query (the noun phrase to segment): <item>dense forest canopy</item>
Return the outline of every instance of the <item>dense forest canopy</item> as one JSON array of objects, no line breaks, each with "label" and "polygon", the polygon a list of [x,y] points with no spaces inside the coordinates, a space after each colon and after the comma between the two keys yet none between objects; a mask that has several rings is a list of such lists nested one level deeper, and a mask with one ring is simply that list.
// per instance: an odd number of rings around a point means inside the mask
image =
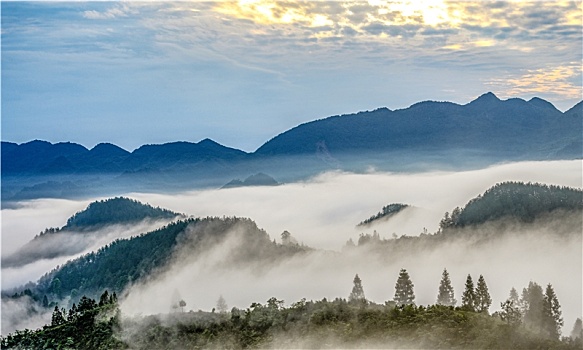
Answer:
[{"label": "dense forest canopy", "polygon": [[533,222],[536,218],[560,209],[566,211],[583,210],[583,191],[579,189],[534,183],[510,182],[503,182],[492,187],[483,194],[469,201],[463,209],[455,208],[451,214],[447,213],[439,225],[442,229],[475,225],[504,218],[512,218],[526,223]]},{"label": "dense forest canopy", "polygon": [[152,219],[172,219],[180,214],[159,207],[155,208],[148,204],[139,203],[139,201],[123,197],[116,197],[114,198],[92,202],[85,210],[78,212],[68,219],[66,224],[61,230],[77,230],[92,227],[123,223],[136,222],[147,218]]},{"label": "dense forest canopy", "polygon": [[128,239],[119,239],[96,251],[86,254],[59,267],[42,277],[37,284],[38,294],[47,294],[60,298],[68,296],[77,297],[82,293],[94,295],[105,288],[120,293],[131,283],[152,275],[167,265],[176,251],[182,249],[187,249],[191,255],[201,254],[203,250],[226,239],[230,233],[242,235],[242,246],[231,258],[228,263],[238,263],[255,259],[273,262],[280,258],[304,251],[309,248],[295,244],[277,244],[271,241],[267,233],[261,229],[250,219],[231,217],[220,218],[210,217],[206,218],[192,218],[171,223],[157,230]]}]

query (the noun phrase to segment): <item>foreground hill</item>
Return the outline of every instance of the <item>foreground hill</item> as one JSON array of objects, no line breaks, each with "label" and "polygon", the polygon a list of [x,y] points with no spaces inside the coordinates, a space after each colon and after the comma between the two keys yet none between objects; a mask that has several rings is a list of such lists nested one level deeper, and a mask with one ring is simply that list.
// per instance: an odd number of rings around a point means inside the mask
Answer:
[{"label": "foreground hill", "polygon": [[108,230],[103,230],[106,226],[136,224],[145,220],[158,221],[169,221],[182,215],[165,209],[156,208],[132,199],[121,197],[91,202],[87,208],[75,214],[68,219],[66,225],[60,228],[47,228],[24,246],[11,255],[2,257],[2,267],[12,267],[25,265],[41,259],[47,259],[79,253],[86,249],[98,240],[100,235],[106,234]]},{"label": "foreground hill", "polygon": [[223,263],[227,266],[237,266],[245,263],[261,265],[263,261],[273,263],[279,259],[308,249],[297,245],[281,245],[271,241],[266,232],[258,228],[253,220],[240,218],[198,218],[177,221],[157,230],[129,239],[119,239],[96,251],[69,262],[42,277],[39,281],[36,289],[39,294],[45,294],[58,299],[68,296],[77,296],[81,293],[95,296],[105,288],[120,293],[130,284],[152,276],[154,272],[158,273],[164,270],[174,254],[184,250],[191,257],[201,254],[215,245],[235,236],[239,245],[238,249]]},{"label": "foreground hill", "polygon": [[35,331],[26,330],[0,337],[2,348],[8,349],[74,348],[83,349],[307,349],[325,348],[348,349],[360,348],[423,349],[580,349],[582,345],[581,335],[559,339],[540,332],[535,328],[522,325],[520,311],[515,319],[509,319],[507,310],[491,315],[470,310],[439,305],[422,306],[408,305],[399,307],[390,302],[381,305],[366,301],[360,302],[348,302],[344,299],[311,301],[301,300],[288,307],[283,306],[283,301],[273,297],[264,304],[254,303],[244,311],[234,308],[229,312],[180,312],[142,317],[128,317],[119,311],[116,294],[110,295],[106,290],[98,300],[82,297],[78,307],[53,311],[51,323]]}]

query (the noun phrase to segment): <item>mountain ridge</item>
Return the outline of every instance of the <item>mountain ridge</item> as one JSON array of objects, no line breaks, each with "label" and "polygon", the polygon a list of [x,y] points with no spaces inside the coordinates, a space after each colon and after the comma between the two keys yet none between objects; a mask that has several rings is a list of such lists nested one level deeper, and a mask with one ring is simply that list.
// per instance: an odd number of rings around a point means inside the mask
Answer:
[{"label": "mountain ridge", "polygon": [[371,168],[393,171],[398,169],[415,170],[415,166],[451,167],[484,166],[507,161],[573,159],[581,159],[583,152],[583,106],[581,102],[564,112],[557,110],[550,102],[534,97],[528,101],[518,98],[502,100],[490,91],[463,105],[450,102],[422,101],[403,109],[391,110],[385,107],[349,114],[337,115],[300,124],[275,136],[250,153],[222,145],[208,138],[198,142],[178,141],[161,144],[145,144],[130,152],[116,145],[103,143],[89,149],[81,145],[69,142],[51,143],[46,141],[36,140],[21,144],[1,141],[2,198],[8,200],[54,197],[60,198],[103,194],[103,189],[108,189],[107,195],[122,194],[128,191],[168,191],[220,186],[235,178],[252,173],[269,173],[284,182],[300,180],[328,170],[344,170],[361,172]]}]

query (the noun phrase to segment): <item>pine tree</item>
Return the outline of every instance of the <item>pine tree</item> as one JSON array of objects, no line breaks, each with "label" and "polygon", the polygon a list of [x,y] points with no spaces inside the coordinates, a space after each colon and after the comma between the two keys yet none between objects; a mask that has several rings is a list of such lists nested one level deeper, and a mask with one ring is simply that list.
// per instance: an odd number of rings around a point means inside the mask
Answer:
[{"label": "pine tree", "polygon": [[509,294],[509,300],[510,300],[516,305],[518,305],[519,301],[519,297],[517,292],[515,288],[513,287],[512,287]]},{"label": "pine tree", "polygon": [[366,301],[366,300],[361,281],[357,273],[354,278],[353,283],[354,283],[352,291],[349,296],[349,298],[348,298],[350,302],[362,302]]},{"label": "pine tree", "polygon": [[441,281],[439,287],[439,291],[437,299],[437,304],[448,306],[454,306],[458,302],[454,297],[454,291],[450,281],[449,274],[445,268],[444,268]]},{"label": "pine tree", "polygon": [[403,305],[414,304],[415,295],[413,289],[414,286],[410,279],[409,275],[406,269],[401,269],[395,286],[395,292],[394,301],[399,305]]},{"label": "pine tree", "polygon": [[221,294],[219,298],[217,301],[216,309],[217,309],[219,313],[226,313],[228,309],[228,306],[225,300]]},{"label": "pine tree", "polygon": [[59,305],[55,306],[52,316],[51,322],[51,326],[57,326],[62,324],[66,322],[65,318],[63,314],[59,308],[58,306]]},{"label": "pine tree", "polygon": [[463,308],[469,311],[475,311],[475,301],[476,297],[475,296],[474,285],[470,274],[468,274],[465,285],[465,289],[462,295],[462,308]]},{"label": "pine tree", "polygon": [[572,330],[570,336],[572,340],[574,340],[578,338],[581,339],[583,339],[583,323],[581,319],[582,318],[577,318],[575,322]]},{"label": "pine tree", "polygon": [[542,287],[536,283],[531,281],[528,286],[529,287],[523,289],[520,303],[522,308],[523,320],[525,326],[538,332],[542,331],[542,326],[544,317],[543,306],[543,299],[544,299]]},{"label": "pine tree", "polygon": [[477,312],[485,312],[487,313],[492,301],[483,275],[480,275],[477,284],[475,292],[475,296],[474,307]]},{"label": "pine tree", "polygon": [[560,333],[560,329],[563,324],[563,320],[561,316],[560,304],[557,297],[551,284],[548,284],[543,299],[543,327],[546,333],[550,338],[555,339],[559,339]]}]

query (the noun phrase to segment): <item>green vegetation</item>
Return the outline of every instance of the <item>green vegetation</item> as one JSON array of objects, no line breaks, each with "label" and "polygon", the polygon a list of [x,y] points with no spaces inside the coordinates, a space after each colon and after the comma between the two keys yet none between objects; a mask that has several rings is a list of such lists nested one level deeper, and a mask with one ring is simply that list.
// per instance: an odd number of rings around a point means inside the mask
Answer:
[{"label": "green vegetation", "polygon": [[359,223],[357,226],[366,226],[371,224],[374,222],[379,220],[383,218],[387,219],[395,215],[402,210],[409,206],[406,204],[394,203],[383,207],[381,211],[367,219]]},{"label": "green vegetation", "polygon": [[438,295],[437,300],[438,305],[450,306],[454,306],[457,302],[454,296],[454,290],[450,280],[448,271],[444,268],[442,275],[442,278],[440,282]]},{"label": "green vegetation", "polygon": [[583,210],[583,191],[578,189],[533,183],[511,182],[503,182],[492,187],[483,194],[469,201],[463,209],[455,208],[451,214],[447,213],[440,223],[440,228],[444,230],[469,226],[473,226],[504,218],[512,218],[521,222],[530,223],[541,216],[557,210]]},{"label": "green vegetation", "polygon": [[[473,311],[466,308],[441,305],[417,306],[412,303],[398,305],[393,301],[377,304],[364,299],[361,281],[355,277],[354,285],[359,298],[312,301],[300,300],[285,308],[283,300],[271,297],[265,304],[253,303],[245,310],[233,308],[227,313],[224,298],[219,298],[220,312],[189,312],[177,311],[164,315],[122,317],[117,306],[117,296],[105,291],[97,302],[84,296],[68,312],[55,306],[50,324],[36,331],[24,330],[1,338],[2,348],[13,349],[159,349],[163,348],[182,349],[214,348],[220,349],[267,348],[429,348],[484,349],[488,348],[537,349],[580,349],[583,344],[579,335],[582,322],[574,327],[575,336],[559,339],[560,333],[554,331],[561,325],[559,304],[549,283],[545,296],[537,284],[532,282],[519,300],[515,290],[511,293],[510,304],[515,302],[522,307],[502,304],[502,311],[490,315],[486,312]],[[404,268],[399,275],[399,281],[404,274]]]},{"label": "green vegetation", "polygon": [[84,210],[77,213],[68,219],[66,225],[61,229],[68,230],[123,223],[136,222],[147,218],[154,219],[171,219],[179,215],[166,209],[159,208],[155,208],[147,204],[140,203],[139,201],[123,197],[117,197],[104,200],[93,202]]},{"label": "green vegetation", "polygon": [[127,348],[125,344],[117,339],[114,334],[119,331],[121,314],[117,304],[117,298],[115,293],[110,296],[106,290],[101,296],[99,302],[83,296],[77,305],[73,305],[68,311],[55,306],[52,316],[51,324],[35,331],[27,329],[2,337],[1,344],[2,349],[78,349],[99,350]]},{"label": "green vegetation", "polygon": [[269,239],[268,234],[249,219],[239,218],[210,218],[180,220],[152,232],[128,239],[119,239],[94,252],[89,253],[65,264],[41,277],[36,287],[36,294],[48,294],[60,299],[68,296],[77,297],[82,294],[96,295],[106,288],[119,293],[130,283],[152,275],[154,271],[161,272],[178,249],[187,249],[192,257],[202,253],[205,248],[226,239],[230,233],[243,236],[241,248],[234,252],[227,263],[234,264],[253,261],[258,263],[268,261],[272,263],[291,255],[308,250],[307,247],[294,244],[277,244]]}]

